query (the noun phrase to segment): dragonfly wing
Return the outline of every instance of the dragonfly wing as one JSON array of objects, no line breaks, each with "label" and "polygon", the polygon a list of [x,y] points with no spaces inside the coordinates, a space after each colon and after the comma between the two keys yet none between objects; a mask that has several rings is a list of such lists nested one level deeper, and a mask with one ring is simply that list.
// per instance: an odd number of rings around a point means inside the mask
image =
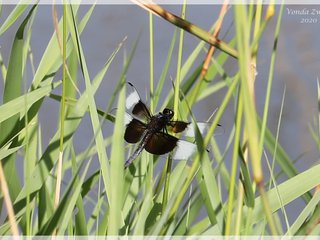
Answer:
[{"label": "dragonfly wing", "polygon": [[128,95],[126,99],[126,109],[130,111],[136,116],[143,119],[144,120],[151,118],[151,114],[149,110],[146,105],[142,102],[140,97],[137,91],[134,86],[130,83],[128,83]]},{"label": "dragonfly wing", "polygon": [[159,132],[160,133],[155,133],[150,137],[145,146],[145,150],[152,154],[159,155],[165,154],[172,151],[176,146],[179,139],[175,137],[165,133]]},{"label": "dragonfly wing", "polygon": [[190,124],[189,122],[179,121],[170,121],[167,125],[168,130],[174,132],[174,133],[178,133],[183,131],[187,129]]},{"label": "dragonfly wing", "polygon": [[142,137],[146,129],[146,125],[137,119],[133,118],[129,124],[127,124],[124,137],[127,142],[130,143],[136,143],[141,140]]},{"label": "dragonfly wing", "polygon": [[[207,122],[197,122],[197,125],[201,135],[204,136],[209,129],[211,125],[211,123]],[[195,126],[193,124],[189,124],[184,132],[186,137],[195,137]],[[215,135],[220,135],[224,133],[224,129],[223,128],[219,123],[216,127],[214,134]]]},{"label": "dragonfly wing", "polygon": [[197,148],[196,144],[184,140],[180,140],[177,142],[177,146],[173,154],[173,159],[176,160],[184,160],[188,159],[196,152]]}]

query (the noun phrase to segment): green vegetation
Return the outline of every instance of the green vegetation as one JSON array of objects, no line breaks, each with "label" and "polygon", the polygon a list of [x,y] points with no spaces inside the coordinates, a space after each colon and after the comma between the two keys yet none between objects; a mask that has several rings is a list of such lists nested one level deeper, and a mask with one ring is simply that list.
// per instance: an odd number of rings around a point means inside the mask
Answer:
[{"label": "green vegetation", "polygon": [[[234,13],[235,31],[233,39],[227,43],[219,40],[219,31],[224,18],[224,10],[211,30],[207,32],[177,16],[165,14],[160,6],[143,6],[150,10],[150,101],[152,110],[172,106],[179,118],[196,120],[191,110],[196,103],[224,89],[226,94],[212,120],[210,128],[204,137],[197,133],[195,139],[198,151],[190,162],[183,161],[173,164],[170,154],[165,155],[166,162],[160,171],[154,171],[160,162],[158,157],[145,152],[126,170],[122,165],[135,146],[127,146],[123,138],[127,71],[135,56],[138,38],[124,60],[122,72],[108,101],[106,109],[98,109],[95,100],[95,96],[115,58],[121,58],[123,41],[113,52],[98,73],[90,75],[82,45],[81,34],[92,17],[95,6],[90,6],[80,19],[77,13],[82,6],[55,6],[63,9],[62,18],[55,21],[55,30],[37,67],[32,61],[31,41],[32,26],[40,9],[36,6],[17,5],[0,28],[0,38],[8,29],[16,28],[17,22],[22,22],[15,34],[9,59],[1,59],[1,73],[3,80],[3,100],[0,109],[0,180],[1,184],[0,207],[7,211],[1,212],[0,234],[47,235],[272,235],[319,235],[319,209],[320,191],[313,191],[320,183],[320,164],[316,165],[303,172],[298,172],[286,151],[278,141],[279,131],[274,136],[268,128],[268,115],[274,69],[283,7],[278,5],[279,15],[274,15],[274,6],[250,5],[235,5],[228,10]],[[256,56],[263,31],[271,18],[276,18],[277,24],[274,30],[274,47],[270,58],[268,83],[265,92],[265,108],[260,119],[255,108]],[[155,13],[163,17],[167,24],[177,25],[159,81],[154,79],[153,42],[155,28],[153,18]],[[43,145],[40,111],[44,114],[43,104],[46,99],[60,106],[60,113],[56,117],[57,127],[55,134],[47,145]],[[234,125],[230,132],[227,145],[219,148],[214,135],[215,129],[230,102],[234,107]],[[73,142],[84,117],[90,120],[94,137],[83,152],[77,152]],[[292,225],[287,222],[285,206],[299,197],[304,201],[305,207]],[[159,100],[165,82],[170,80],[168,69],[173,57],[178,58],[173,91],[169,92],[161,106]],[[184,36],[186,30],[198,38],[199,43],[184,62],[182,57]],[[320,114],[309,129],[316,145],[320,147]],[[231,76],[223,67],[229,57],[237,60],[239,71]],[[113,129],[108,136],[101,130],[106,121],[112,122]],[[26,80],[26,66],[31,65],[36,69],[31,80]],[[268,162],[270,179],[263,175],[262,162]],[[79,91],[78,72],[84,80],[84,91]],[[199,56],[203,57],[204,49],[209,59],[207,63],[198,61]],[[279,221],[280,214],[288,224],[284,228]],[[276,183],[279,176],[287,179],[280,184]],[[183,5],[181,16],[185,16],[187,6]],[[113,106],[117,106],[116,116],[111,114]],[[98,167],[92,169],[93,161],[97,161]],[[320,103],[320,88],[318,83],[318,99]],[[85,207],[93,203],[93,208]],[[227,199],[221,195],[227,193]]]}]

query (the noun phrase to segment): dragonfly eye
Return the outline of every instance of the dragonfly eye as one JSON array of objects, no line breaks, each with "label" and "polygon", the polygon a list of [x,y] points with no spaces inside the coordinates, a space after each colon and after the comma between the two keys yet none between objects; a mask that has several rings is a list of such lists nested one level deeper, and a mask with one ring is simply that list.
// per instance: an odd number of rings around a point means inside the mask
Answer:
[{"label": "dragonfly eye", "polygon": [[163,114],[167,116],[171,119],[173,117],[174,113],[171,109],[166,108],[163,110]]}]

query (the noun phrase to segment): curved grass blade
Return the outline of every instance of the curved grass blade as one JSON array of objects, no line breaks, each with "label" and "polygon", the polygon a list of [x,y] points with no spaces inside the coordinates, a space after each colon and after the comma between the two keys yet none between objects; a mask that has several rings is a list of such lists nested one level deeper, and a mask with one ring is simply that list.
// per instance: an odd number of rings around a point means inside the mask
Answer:
[{"label": "curved grass blade", "polygon": [[1,25],[0,30],[0,36],[15,23],[16,23],[17,19],[22,15],[29,6],[28,4],[17,4],[16,6],[6,19],[4,23]]},{"label": "curved grass blade", "polygon": [[[278,185],[277,188],[278,189],[274,188],[268,191],[267,194],[272,211],[274,212],[278,210],[282,207],[280,200],[279,202],[278,193],[279,193],[281,197],[283,205],[285,205],[298,198],[302,196],[307,192],[314,188],[320,184],[320,178],[317,176],[320,171],[320,165],[317,165],[301,173]],[[255,207],[253,210],[252,223],[254,224],[261,220],[265,217],[263,213],[263,207],[261,201],[261,197],[257,197],[255,200]],[[243,208],[246,209],[246,207]]]},{"label": "curved grass blade", "polygon": [[[25,105],[28,109],[33,106],[33,104],[40,100],[47,95],[54,89],[62,83],[60,82],[55,82],[57,83],[50,84],[46,84],[35,90],[31,92],[16,98],[0,106],[0,123],[1,123],[7,120],[11,117],[17,114],[26,112],[25,111]],[[25,103],[26,99],[28,101]]]}]

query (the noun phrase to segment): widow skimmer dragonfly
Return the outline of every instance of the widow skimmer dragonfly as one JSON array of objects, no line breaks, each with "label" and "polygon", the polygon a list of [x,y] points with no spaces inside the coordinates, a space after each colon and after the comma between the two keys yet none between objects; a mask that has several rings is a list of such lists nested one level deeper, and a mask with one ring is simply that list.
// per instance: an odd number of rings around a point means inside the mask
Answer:
[{"label": "widow skimmer dragonfly", "polygon": [[140,141],[139,145],[125,163],[125,168],[127,168],[139,155],[144,149],[151,154],[162,155],[170,152],[174,150],[173,159],[179,159],[177,160],[187,159],[196,151],[197,147],[195,144],[184,140],[181,140],[174,136],[168,134],[168,130],[174,133],[179,133],[185,131],[190,132],[189,126],[191,122],[177,121],[171,120],[175,113],[171,109],[167,108],[155,115],[152,115],[146,105],[141,100],[138,93],[133,85],[128,82],[129,88],[129,93],[126,102],[126,107],[137,119],[128,114],[126,114],[127,119],[125,120],[126,124],[124,139],[129,143],[137,143]]}]

